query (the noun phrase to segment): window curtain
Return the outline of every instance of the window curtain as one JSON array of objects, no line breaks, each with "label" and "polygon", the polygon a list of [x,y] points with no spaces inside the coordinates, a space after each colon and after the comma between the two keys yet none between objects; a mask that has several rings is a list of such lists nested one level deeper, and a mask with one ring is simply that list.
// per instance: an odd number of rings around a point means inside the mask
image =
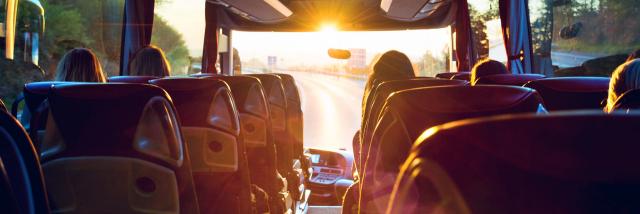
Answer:
[{"label": "window curtain", "polygon": [[503,35],[506,51],[508,58],[507,66],[510,71],[515,74],[528,73],[532,73],[532,61],[531,38],[528,12],[528,0],[500,0],[499,5],[501,22]]},{"label": "window curtain", "polygon": [[202,62],[202,73],[218,73],[216,67],[216,63],[218,59],[218,39],[220,29],[218,25],[217,12],[217,8],[214,4],[207,1],[205,4],[205,19],[206,21],[204,42]]},{"label": "window curtain", "polygon": [[126,0],[124,8],[121,52],[120,75],[128,75],[129,73],[128,66],[130,61],[138,50],[145,46],[150,45],[154,15],[154,10],[155,0]]},{"label": "window curtain", "polygon": [[458,72],[465,71],[470,71],[471,67],[475,64],[476,59],[475,54],[473,48],[473,43],[470,21],[470,15],[467,0],[458,0],[458,11],[456,14],[456,21],[455,25],[456,41],[455,40],[456,46],[457,70]]}]

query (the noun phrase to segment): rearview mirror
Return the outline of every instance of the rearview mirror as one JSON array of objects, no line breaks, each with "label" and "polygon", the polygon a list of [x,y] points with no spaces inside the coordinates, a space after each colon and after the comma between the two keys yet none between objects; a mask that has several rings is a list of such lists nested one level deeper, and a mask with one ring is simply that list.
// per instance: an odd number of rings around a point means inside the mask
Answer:
[{"label": "rearview mirror", "polygon": [[351,56],[351,54],[349,50],[339,49],[328,49],[328,53],[331,58],[338,59],[349,59]]}]

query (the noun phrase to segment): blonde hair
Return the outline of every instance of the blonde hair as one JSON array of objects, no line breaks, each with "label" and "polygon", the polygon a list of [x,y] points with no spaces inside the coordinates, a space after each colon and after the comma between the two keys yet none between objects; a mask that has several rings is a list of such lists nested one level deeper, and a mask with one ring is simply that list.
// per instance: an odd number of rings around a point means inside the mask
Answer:
[{"label": "blonde hair", "polygon": [[106,79],[103,73],[99,60],[90,49],[82,48],[76,48],[67,52],[62,58],[58,64],[56,71],[55,81],[93,82],[106,82]]},{"label": "blonde hair", "polygon": [[607,102],[605,109],[606,112],[610,112],[613,111],[614,105],[618,98],[624,93],[630,90],[636,89],[640,89],[640,59],[636,59],[627,62],[619,66],[612,74],[609,86]]},{"label": "blonde hair", "polygon": [[472,69],[471,74],[470,81],[471,85],[475,85],[478,79],[479,79],[486,76],[498,74],[507,74],[509,73],[507,69],[503,63],[494,60],[488,59],[484,59],[484,60],[477,62]]},{"label": "blonde hair", "polygon": [[163,77],[170,76],[171,70],[169,62],[168,62],[164,53],[160,48],[153,46],[148,46],[139,50],[129,64],[129,74],[133,76],[148,76]]}]

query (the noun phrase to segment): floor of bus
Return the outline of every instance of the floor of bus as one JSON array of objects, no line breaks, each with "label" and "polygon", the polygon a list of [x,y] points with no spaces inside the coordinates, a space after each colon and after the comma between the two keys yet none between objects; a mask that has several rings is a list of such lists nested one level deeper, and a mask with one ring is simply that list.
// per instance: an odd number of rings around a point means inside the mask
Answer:
[{"label": "floor of bus", "polygon": [[342,207],[340,206],[309,206],[308,212],[306,213],[311,214],[340,214],[342,211]]}]

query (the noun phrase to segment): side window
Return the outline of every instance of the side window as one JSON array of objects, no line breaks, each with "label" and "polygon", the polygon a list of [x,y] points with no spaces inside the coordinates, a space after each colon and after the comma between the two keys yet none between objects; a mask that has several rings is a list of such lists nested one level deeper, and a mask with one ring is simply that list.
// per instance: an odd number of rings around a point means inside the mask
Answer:
[{"label": "side window", "polygon": [[[640,9],[639,1],[629,0],[573,0],[571,1],[553,1],[552,7],[547,6],[552,13],[551,20],[547,21],[552,23],[552,34],[551,57],[554,64],[561,69],[555,72],[556,76],[578,75],[583,76],[609,76],[616,67],[625,61],[627,55],[635,49],[640,48],[640,24],[635,17]],[[544,5],[545,1],[538,0],[534,2]]]},{"label": "side window", "polygon": [[474,42],[474,49],[478,52],[479,59],[488,58],[499,61],[503,63],[507,61],[506,50],[504,45],[504,41],[502,36],[501,25],[499,14],[499,9],[498,0],[469,0],[469,9]]},{"label": "side window", "polygon": [[180,0],[178,1],[156,1],[155,10],[154,24],[151,43],[164,51],[168,60],[171,65],[171,76],[183,76],[200,72],[204,37],[205,20],[204,7],[205,1],[197,0]]}]

